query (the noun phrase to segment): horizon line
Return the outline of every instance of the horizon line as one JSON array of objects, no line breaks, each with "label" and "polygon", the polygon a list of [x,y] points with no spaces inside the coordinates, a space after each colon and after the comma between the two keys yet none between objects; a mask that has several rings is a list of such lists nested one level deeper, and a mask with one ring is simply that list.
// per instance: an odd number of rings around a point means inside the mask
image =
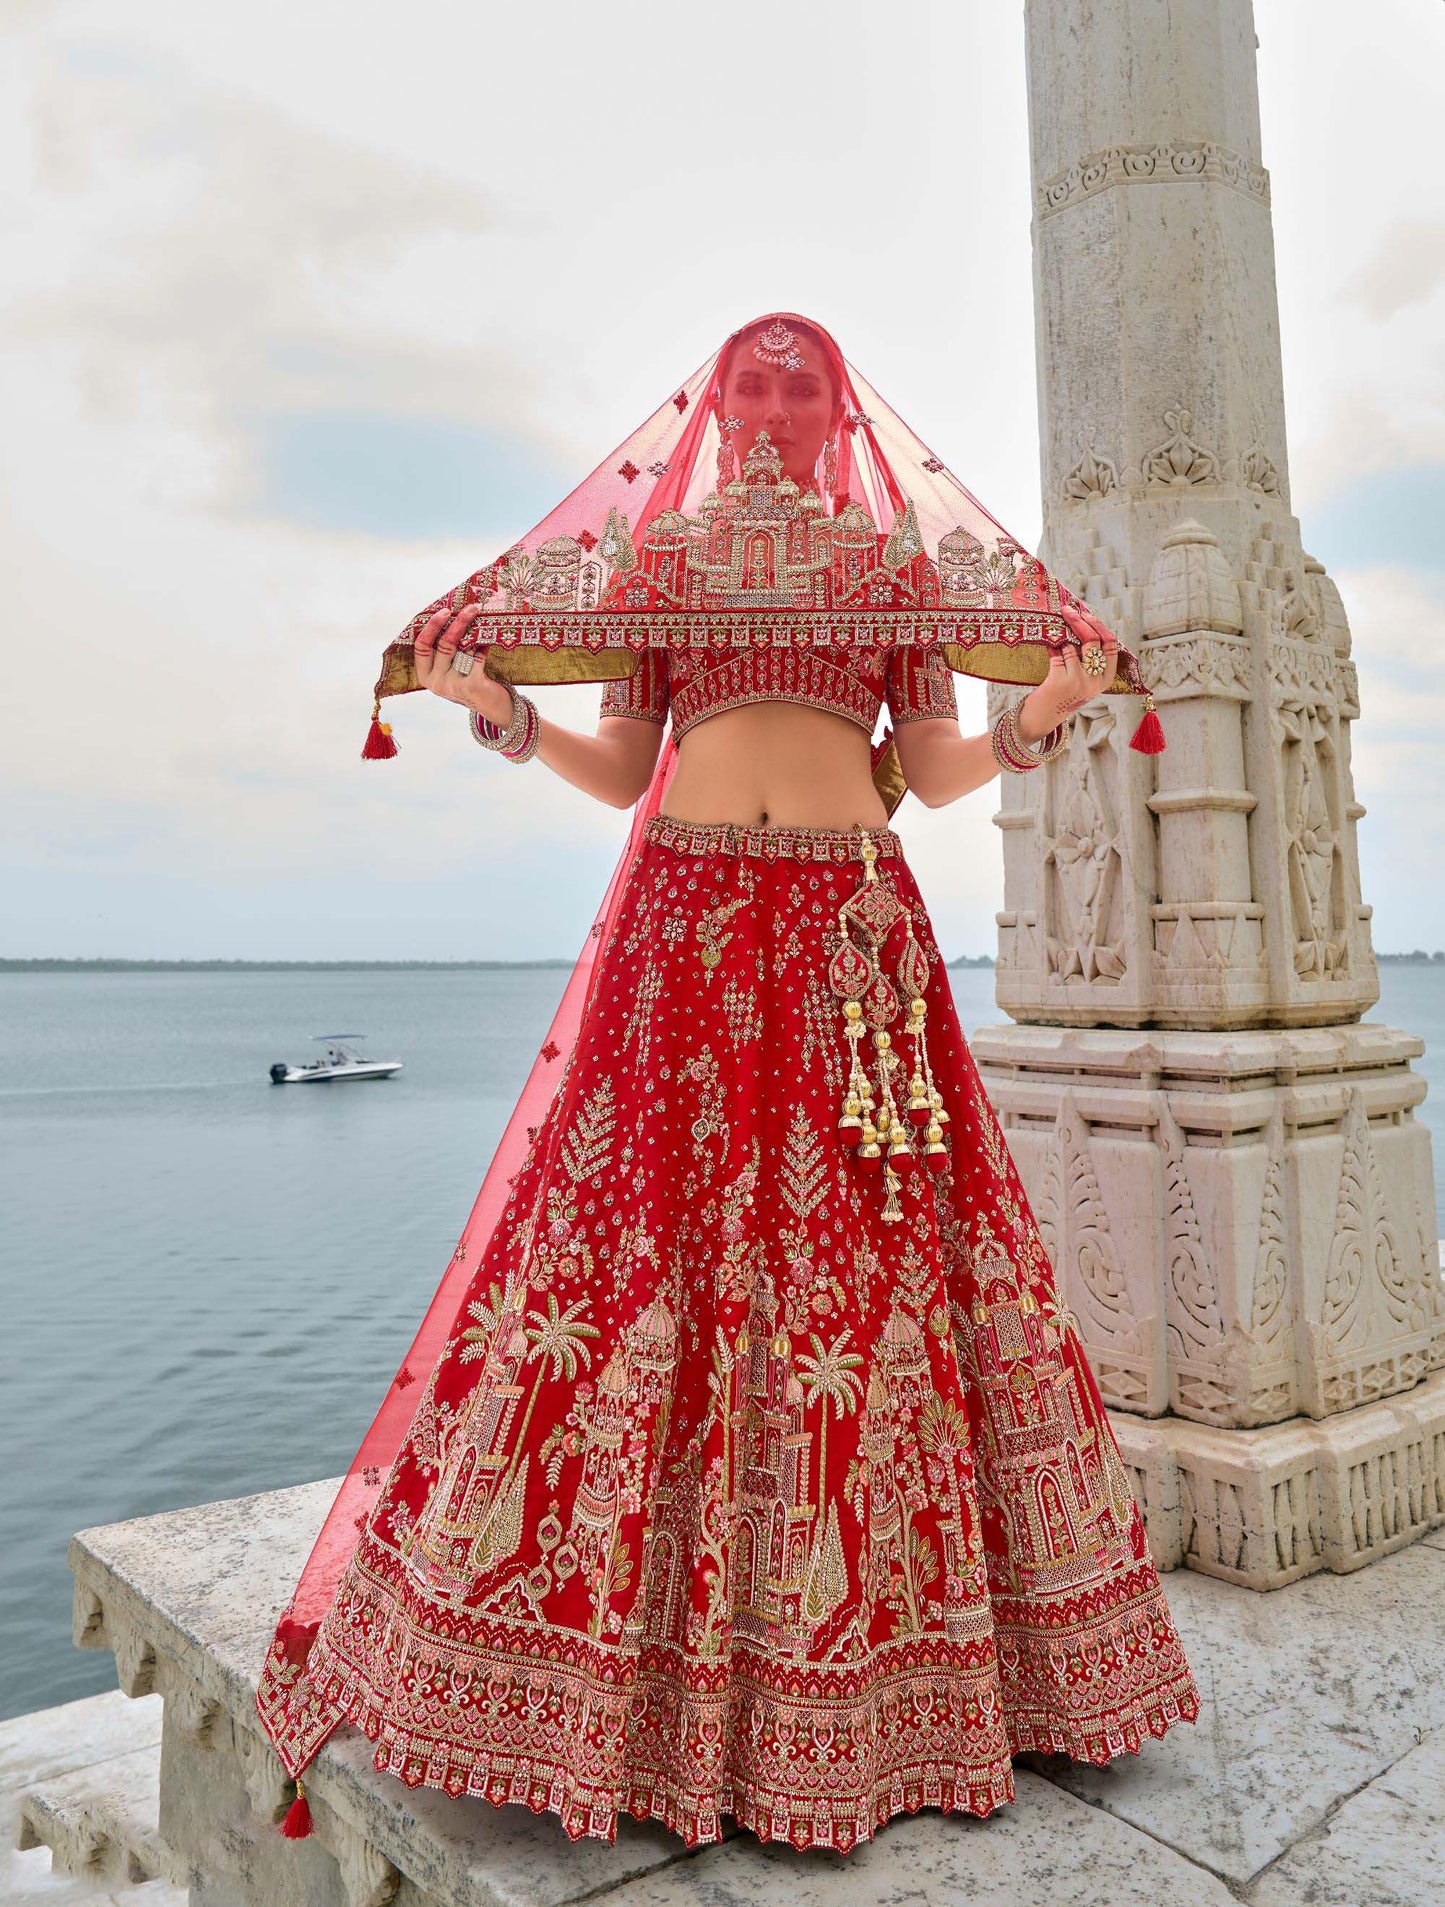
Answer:
[{"label": "horizon line", "polygon": [[[440,970],[500,970],[571,969],[577,962],[556,956],[522,960],[397,958],[387,959],[289,960],[284,959],[69,957],[35,956],[31,957],[0,957],[0,972],[73,971],[376,971],[403,969]],[[962,955],[944,961],[944,966],[994,967],[994,955]]]}]

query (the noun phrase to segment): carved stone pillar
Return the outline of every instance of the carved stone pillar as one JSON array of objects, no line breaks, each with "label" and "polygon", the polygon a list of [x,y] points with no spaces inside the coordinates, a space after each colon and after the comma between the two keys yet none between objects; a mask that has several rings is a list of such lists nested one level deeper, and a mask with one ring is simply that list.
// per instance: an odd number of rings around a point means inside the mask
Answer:
[{"label": "carved stone pillar", "polygon": [[1416,1120],[1418,1040],[1358,1022],[1379,992],[1359,878],[1349,732],[1360,711],[1344,605],[1290,513],[1268,182],[1260,157],[1251,0],[1027,0],[1026,13],[1035,198],[1034,249],[1046,561],[1139,651],[1169,736],[1161,758],[1127,750],[1136,710],[1113,700],[1080,715],[1064,756],[1041,773],[1003,779],[1005,907],[999,918],[998,1003],[1021,1025],[985,1030],[974,1043],[1108,1403],[1136,1472],[1159,1557],[1268,1587],[1320,1567],[1353,1568],[1445,1519],[1445,1341],[1428,1133]]}]

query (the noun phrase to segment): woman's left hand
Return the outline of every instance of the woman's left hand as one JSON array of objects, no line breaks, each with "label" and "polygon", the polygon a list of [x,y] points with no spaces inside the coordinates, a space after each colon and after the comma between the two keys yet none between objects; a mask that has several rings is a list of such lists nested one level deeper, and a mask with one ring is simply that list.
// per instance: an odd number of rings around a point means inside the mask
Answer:
[{"label": "woman's left hand", "polygon": [[1017,717],[1020,739],[1032,746],[1092,699],[1111,691],[1117,673],[1119,644],[1113,633],[1081,603],[1063,608],[1063,618],[1080,639],[1081,651],[1068,644],[1051,654],[1048,677],[1024,699]]}]

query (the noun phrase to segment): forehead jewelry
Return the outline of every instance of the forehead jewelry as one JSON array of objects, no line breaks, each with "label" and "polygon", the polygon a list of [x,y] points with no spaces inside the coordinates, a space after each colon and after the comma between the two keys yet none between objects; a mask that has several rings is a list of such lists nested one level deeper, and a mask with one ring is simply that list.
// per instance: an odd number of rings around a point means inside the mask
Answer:
[{"label": "forehead jewelry", "polygon": [[753,355],[759,362],[779,368],[794,370],[803,368],[803,359],[797,348],[797,336],[778,319],[757,337],[753,346]]}]

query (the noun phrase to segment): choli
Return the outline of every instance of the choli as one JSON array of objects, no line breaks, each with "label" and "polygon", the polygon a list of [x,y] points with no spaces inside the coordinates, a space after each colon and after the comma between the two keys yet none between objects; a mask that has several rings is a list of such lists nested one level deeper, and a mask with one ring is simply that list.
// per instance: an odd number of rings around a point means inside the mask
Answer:
[{"label": "choli", "polygon": [[938,650],[903,646],[890,651],[862,650],[832,658],[812,649],[763,648],[729,652],[644,652],[633,675],[606,683],[600,713],[663,722],[670,715],[676,739],[713,714],[744,705],[774,701],[815,707],[841,716],[871,735],[885,700],[894,725],[916,720],[958,717],[951,669]]}]

